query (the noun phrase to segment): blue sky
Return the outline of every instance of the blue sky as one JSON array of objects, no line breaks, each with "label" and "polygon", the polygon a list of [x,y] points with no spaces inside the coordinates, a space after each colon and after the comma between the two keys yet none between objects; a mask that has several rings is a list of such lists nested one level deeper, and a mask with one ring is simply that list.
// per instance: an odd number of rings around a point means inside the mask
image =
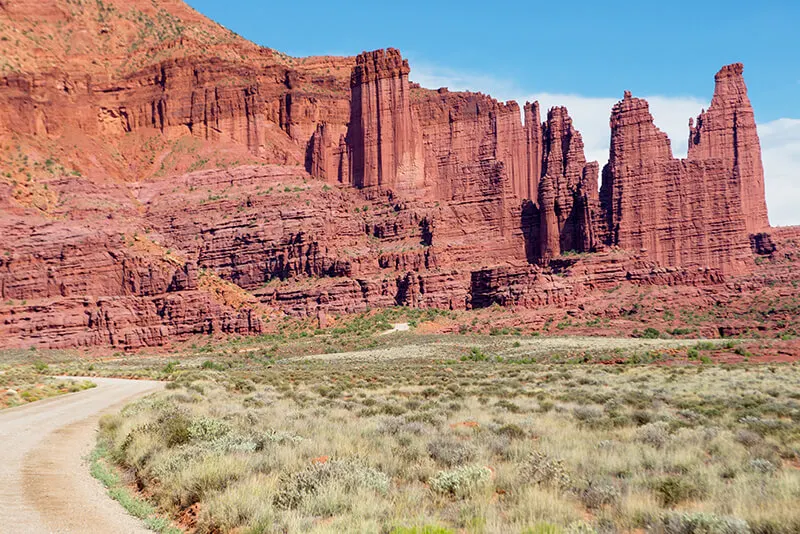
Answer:
[{"label": "blue sky", "polygon": [[587,156],[603,161],[607,156],[607,121],[611,105],[627,89],[650,100],[657,124],[670,135],[677,155],[685,154],[688,118],[707,106],[713,91],[713,74],[724,64],[739,61],[745,63],[745,76],[761,131],[767,177],[767,192],[773,224],[800,224],[800,163],[800,0],[676,0],[668,1],[640,0],[626,3],[591,0],[550,1],[422,1],[388,2],[295,0],[287,3],[252,0],[188,0],[194,8],[254,42],[295,56],[318,55],[354,55],[362,51],[392,46],[400,49],[411,62],[411,78],[431,88],[446,85],[453,89],[479,90],[501,99],[539,99],[545,106],[566,104],[587,141]]},{"label": "blue sky", "polygon": [[736,61],[744,61],[751,96],[761,121],[800,114],[800,2],[796,0],[693,0],[610,2],[594,0],[549,1],[435,1],[407,0],[403,2],[298,0],[282,2],[255,0],[189,0],[191,6],[251,40],[295,56],[331,54],[354,55],[361,51],[394,46],[415,62],[505,79],[530,92],[577,93],[587,96],[621,95],[625,88],[641,94],[687,95],[705,97],[713,87],[713,74],[722,65]]}]

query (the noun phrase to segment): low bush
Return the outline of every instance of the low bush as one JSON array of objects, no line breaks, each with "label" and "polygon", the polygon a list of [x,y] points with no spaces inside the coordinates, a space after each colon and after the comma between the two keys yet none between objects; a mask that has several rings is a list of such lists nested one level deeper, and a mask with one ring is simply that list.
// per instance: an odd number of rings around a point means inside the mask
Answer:
[{"label": "low bush", "polygon": [[751,534],[751,530],[746,521],[734,518],[722,517],[707,513],[695,513],[674,513],[665,515],[662,519],[660,527],[664,534]]},{"label": "low bush", "polygon": [[447,494],[456,497],[463,498],[483,489],[491,481],[492,473],[488,467],[473,465],[459,467],[452,470],[438,472],[429,482],[431,489],[435,492],[442,494]]},{"label": "low bush", "polygon": [[477,450],[475,446],[470,443],[457,440],[453,438],[443,437],[445,438],[438,438],[428,443],[427,448],[430,457],[438,463],[448,467],[452,467],[464,464],[473,460],[477,454]]},{"label": "low bush", "polygon": [[302,471],[283,477],[279,485],[280,489],[274,498],[274,503],[278,508],[289,509],[298,508],[304,501],[317,495],[327,486],[336,485],[340,487],[342,491],[348,494],[353,493],[360,489],[366,489],[378,492],[385,493],[389,487],[389,479],[386,474],[352,460],[334,460],[314,464]]},{"label": "low bush", "polygon": [[539,451],[534,451],[529,457],[522,468],[520,475],[523,483],[530,483],[564,489],[570,488],[572,483],[571,477],[562,460],[551,458]]},{"label": "low bush", "polygon": [[669,425],[665,422],[661,422],[649,423],[638,428],[636,432],[636,439],[641,442],[652,446],[659,449],[664,447],[670,439]]},{"label": "low bush", "polygon": [[700,483],[685,476],[677,475],[668,475],[652,481],[651,487],[658,497],[663,506],[668,507],[673,507],[687,501],[704,497],[706,493],[706,488]]}]

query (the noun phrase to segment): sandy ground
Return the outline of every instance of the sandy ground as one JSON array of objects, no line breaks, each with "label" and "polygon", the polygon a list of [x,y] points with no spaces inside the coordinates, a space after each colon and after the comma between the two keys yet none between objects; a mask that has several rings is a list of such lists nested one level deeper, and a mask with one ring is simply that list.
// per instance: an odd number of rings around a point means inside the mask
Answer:
[{"label": "sandy ground", "polygon": [[[696,345],[699,340],[673,340],[618,338],[576,337],[510,338],[506,337],[493,342],[484,338],[476,339],[473,343],[467,338],[454,342],[448,340],[423,345],[411,343],[407,345],[359,351],[305,356],[301,360],[322,361],[335,361],[370,362],[402,359],[457,358],[459,349],[473,345],[481,348],[491,355],[498,354],[513,357],[532,357],[563,353],[577,353],[583,351],[611,351],[618,349],[625,351],[645,351],[657,349],[678,348]],[[517,341],[520,346],[513,346],[511,341]],[[709,342],[722,344],[718,339]]]},{"label": "sandy ground", "polygon": [[94,446],[97,424],[101,415],[119,409],[133,398],[161,389],[164,384],[156,382],[90,378],[98,386],[90,390],[48,399],[16,408],[0,411],[0,533],[30,534],[65,533],[148,533],[138,520],[128,515],[120,505],[108,497],[102,485],[90,476],[86,458]]}]

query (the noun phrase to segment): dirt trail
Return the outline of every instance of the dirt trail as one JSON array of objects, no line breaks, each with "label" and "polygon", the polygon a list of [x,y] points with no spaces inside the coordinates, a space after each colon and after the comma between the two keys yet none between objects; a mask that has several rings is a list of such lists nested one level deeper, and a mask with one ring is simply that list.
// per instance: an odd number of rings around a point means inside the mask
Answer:
[{"label": "dirt trail", "polygon": [[67,533],[144,533],[149,532],[107,495],[100,483],[91,477],[85,459],[93,448],[97,423],[101,415],[120,408],[133,398],[161,389],[164,384],[156,382],[90,378],[98,386],[90,390],[49,399],[0,412],[0,519],[0,533],[30,534]]}]

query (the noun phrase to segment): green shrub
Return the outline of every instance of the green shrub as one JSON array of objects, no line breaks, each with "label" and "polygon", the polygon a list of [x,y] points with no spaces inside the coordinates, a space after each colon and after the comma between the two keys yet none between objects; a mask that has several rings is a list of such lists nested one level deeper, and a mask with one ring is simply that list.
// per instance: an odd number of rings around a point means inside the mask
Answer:
[{"label": "green shrub", "polygon": [[447,528],[435,526],[430,526],[426,525],[421,527],[395,527],[391,532],[391,534],[455,534],[455,531]]},{"label": "green shrub", "polygon": [[505,436],[511,439],[524,439],[528,434],[519,426],[515,424],[505,424],[497,429],[496,433],[500,435]]},{"label": "green shrub", "polygon": [[569,473],[562,460],[551,458],[539,451],[534,451],[529,457],[523,467],[520,474],[523,482],[565,489],[571,487],[572,482]]},{"label": "green shrub", "polygon": [[641,335],[642,338],[649,339],[657,339],[661,337],[661,335],[660,331],[652,327],[647,327]]},{"label": "green shrub", "polygon": [[512,413],[521,413],[522,409],[516,404],[512,402],[505,399],[501,399],[494,405],[500,408],[504,409]]},{"label": "green shrub", "polygon": [[191,422],[187,415],[179,411],[171,411],[163,414],[158,418],[156,427],[162,435],[167,446],[174,447],[189,442],[192,437],[189,430]]},{"label": "green shrub", "polygon": [[472,465],[468,466],[464,466],[451,470],[438,472],[430,481],[430,487],[435,493],[446,494],[460,498],[468,496],[473,493],[479,491],[487,485],[491,479],[492,475],[490,468],[483,466]]},{"label": "green shrub", "polygon": [[461,361],[469,361],[482,362],[490,360],[489,356],[484,353],[478,347],[472,347],[469,355],[462,356]]},{"label": "green shrub", "polygon": [[382,493],[387,492],[389,487],[389,479],[386,474],[352,460],[334,460],[315,464],[302,471],[289,475],[282,476],[279,490],[274,499],[274,506],[283,509],[296,509],[306,500],[312,498],[326,487],[332,484],[339,484],[347,494],[352,493],[360,489],[367,489]]},{"label": "green shrub", "polygon": [[650,423],[640,427],[636,432],[636,439],[641,442],[652,446],[659,449],[665,446],[670,439],[669,426],[666,422],[660,421],[661,422]]},{"label": "green shrub", "polygon": [[767,475],[772,475],[778,470],[778,466],[766,459],[762,458],[756,458],[749,461],[748,467],[751,471],[757,473]]},{"label": "green shrub", "polygon": [[587,486],[580,491],[580,498],[582,503],[589,509],[598,509],[603,507],[617,504],[621,496],[620,491],[613,485],[605,483],[594,483],[590,482]]},{"label": "green shrub", "polygon": [[702,498],[706,492],[704,487],[697,482],[679,475],[669,475],[660,478],[652,482],[651,487],[657,495],[663,506],[669,507],[673,507],[684,502],[695,499]]},{"label": "green shrub", "polygon": [[192,421],[188,428],[188,432],[191,440],[200,441],[210,441],[221,437],[231,432],[231,426],[220,420],[206,417],[202,417]]},{"label": "green shrub", "polygon": [[570,524],[566,529],[565,534],[597,534],[597,530],[589,524],[583,521],[577,521]]},{"label": "green shrub", "polygon": [[563,529],[557,525],[550,523],[544,522],[540,522],[533,526],[522,531],[522,534],[563,534]]},{"label": "green shrub", "polygon": [[666,514],[662,519],[662,525],[665,534],[751,534],[751,530],[746,521],[734,518],[722,517],[707,513],[701,512],[691,512],[689,513],[678,513]]}]

